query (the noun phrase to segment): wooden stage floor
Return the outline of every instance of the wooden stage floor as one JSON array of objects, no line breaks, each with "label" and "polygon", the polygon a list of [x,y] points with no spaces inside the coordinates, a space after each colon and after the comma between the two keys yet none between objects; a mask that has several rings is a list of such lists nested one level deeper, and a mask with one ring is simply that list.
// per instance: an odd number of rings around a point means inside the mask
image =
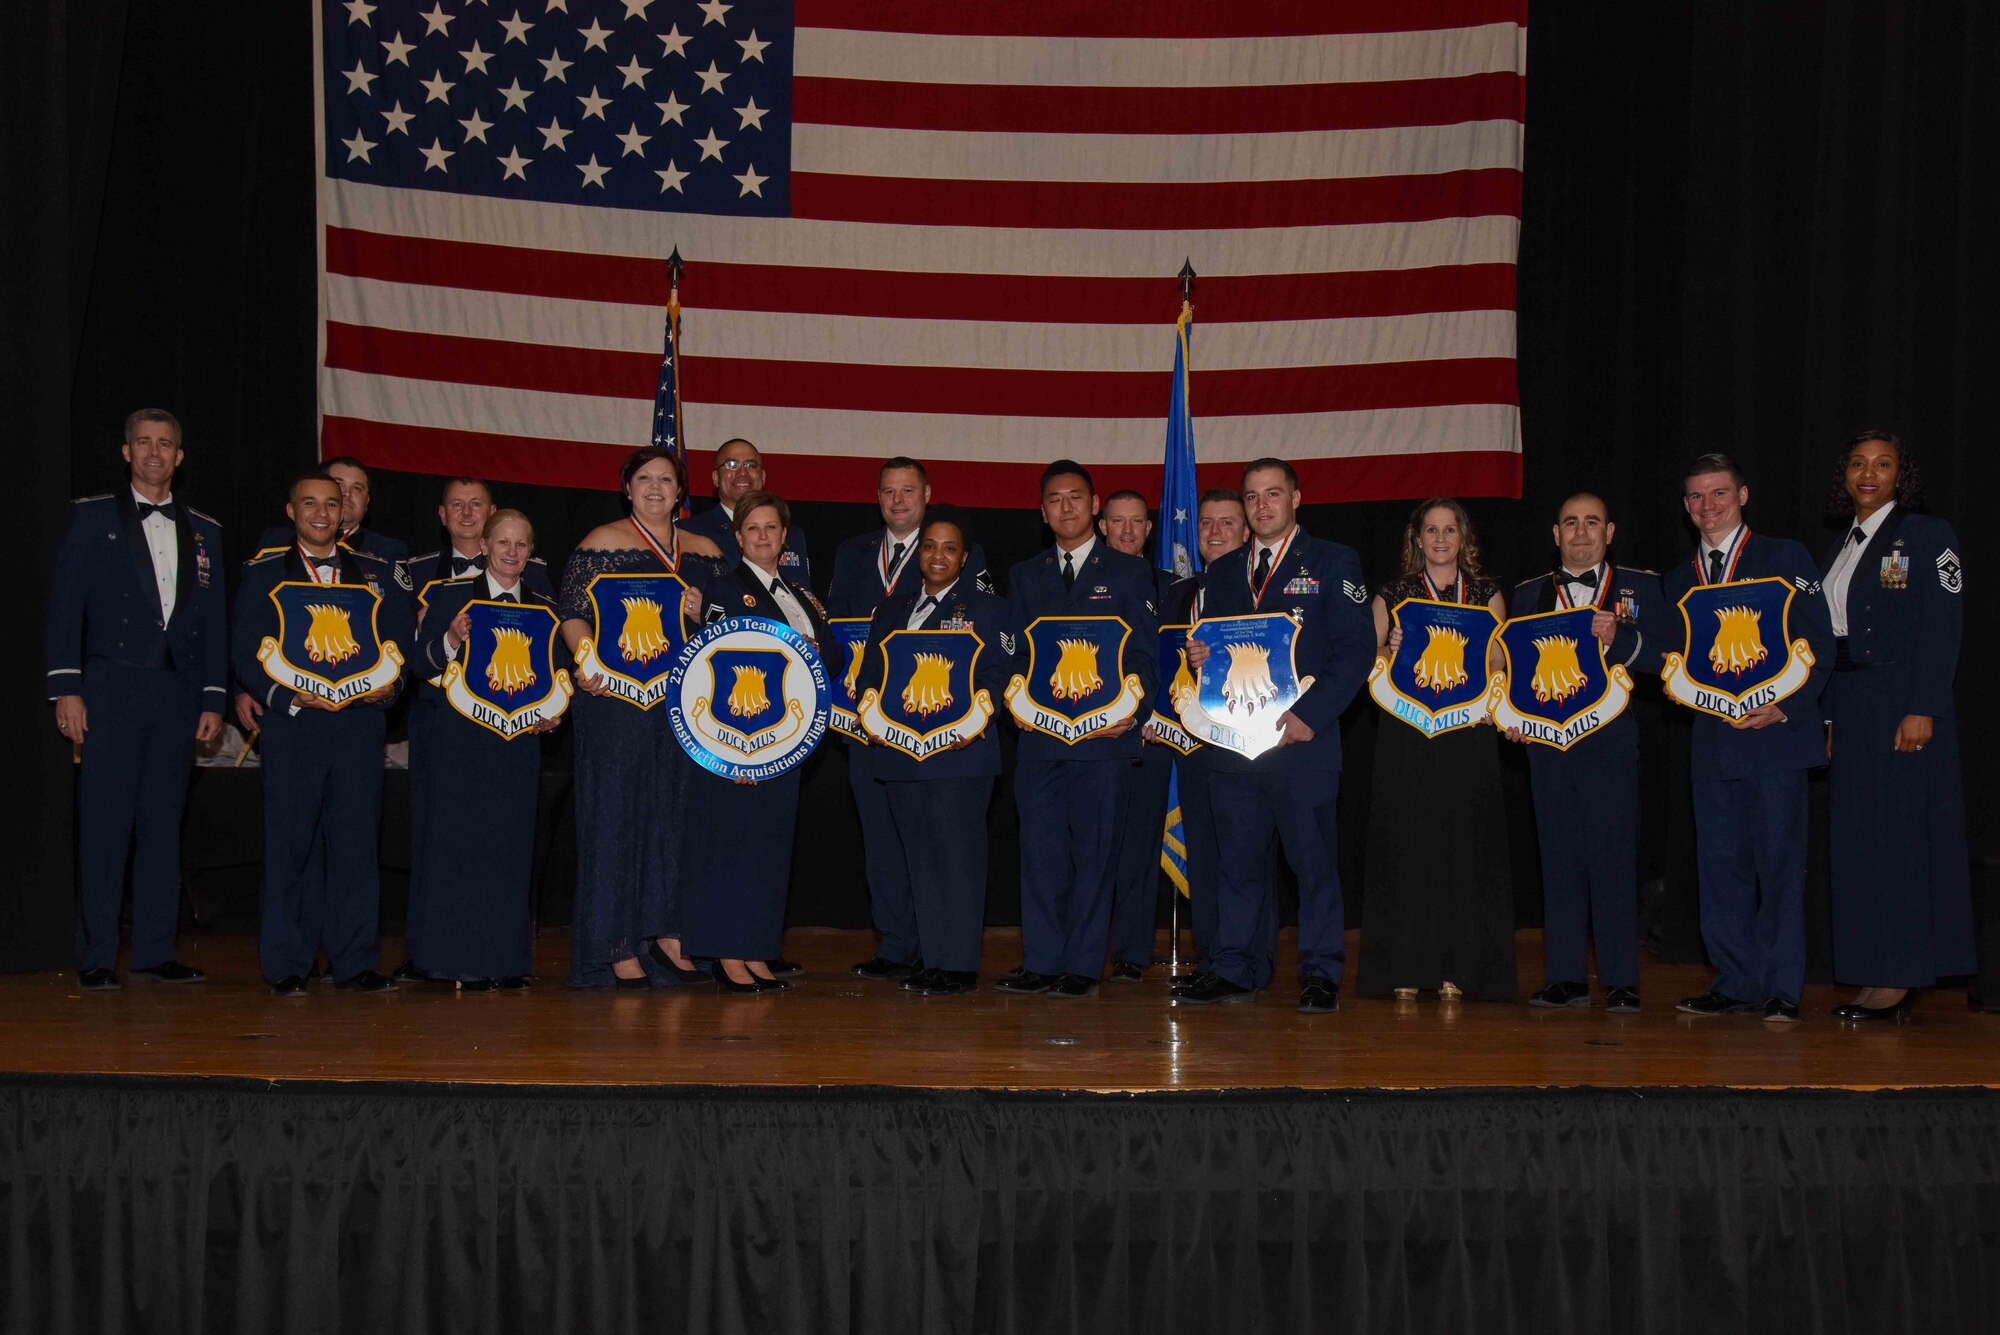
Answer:
[{"label": "wooden stage floor", "polygon": [[[1849,991],[1809,987],[1798,1026],[1767,1026],[1754,1016],[1698,1019],[1673,1012],[1673,1001],[1706,986],[1705,970],[1648,962],[1641,1015],[1613,1018],[1601,1010],[1538,1011],[1523,1004],[1402,1002],[1344,997],[1335,1016],[1298,1015],[1290,983],[1248,1005],[1170,1006],[1162,965],[1142,984],[1105,984],[1098,999],[1066,1001],[994,993],[989,980],[1019,959],[1017,932],[989,932],[981,991],[971,997],[927,999],[849,977],[845,966],[872,953],[866,933],[798,929],[787,935],[786,952],[809,969],[791,992],[736,999],[704,986],[621,993],[566,988],[566,935],[545,933],[536,950],[544,979],[528,992],[463,994],[438,984],[362,997],[317,984],[306,999],[277,1000],[257,976],[253,938],[184,934],[183,958],[208,970],[211,981],[187,987],[128,980],[120,993],[80,993],[71,973],[0,977],[0,1068],[12,1072],[557,1085],[875,1085],[919,1088],[1131,1091],[1269,1088],[1390,1089],[1520,1086],[1846,1088],[2000,1085],[2000,1017],[1968,1012],[1962,990],[1923,997],[1911,1024],[1845,1028],[1827,1014]],[[1539,981],[1539,933],[1518,938],[1523,983]],[[1292,976],[1288,933],[1279,977]]]}]

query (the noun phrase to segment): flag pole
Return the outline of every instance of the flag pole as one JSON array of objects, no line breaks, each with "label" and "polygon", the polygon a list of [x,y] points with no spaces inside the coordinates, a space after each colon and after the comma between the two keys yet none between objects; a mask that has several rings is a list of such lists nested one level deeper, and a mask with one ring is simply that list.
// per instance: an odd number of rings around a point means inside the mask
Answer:
[{"label": "flag pole", "polygon": [[[1170,895],[1170,945],[1168,961],[1170,979],[1180,976],[1181,903],[1184,896],[1177,887]],[[1196,275],[1189,255],[1184,260],[1184,264],[1178,275],[1181,281],[1182,305],[1178,322],[1177,339],[1183,338],[1186,325],[1191,318],[1193,292]],[[1183,835],[1187,826],[1183,818],[1182,827]]]},{"label": "flag pole", "polygon": [[686,453],[681,394],[680,355],[680,285],[684,262],[676,246],[665,262],[670,285],[667,307],[662,369],[656,396],[653,438],[653,446],[672,450],[676,457],[681,478],[679,513],[684,516],[690,511],[686,472]]}]

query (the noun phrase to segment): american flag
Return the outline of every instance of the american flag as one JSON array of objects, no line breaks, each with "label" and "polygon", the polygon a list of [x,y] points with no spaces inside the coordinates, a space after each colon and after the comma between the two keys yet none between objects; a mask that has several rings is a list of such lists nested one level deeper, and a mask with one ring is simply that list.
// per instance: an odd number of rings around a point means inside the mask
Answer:
[{"label": "american flag", "polygon": [[583,487],[608,486],[624,449],[649,440],[670,251],[686,257],[678,380],[692,465],[731,435],[755,440],[773,460],[773,481],[794,498],[868,496],[884,455],[924,457],[941,494],[965,501],[1029,493],[1044,462],[1069,455],[1097,470],[1100,489],[1157,490],[1181,263],[1194,262],[1202,336],[1191,388],[1206,484],[1234,480],[1235,464],[1268,453],[1295,460],[1311,500],[1519,492],[1514,279],[1521,196],[1526,0],[441,0],[319,0],[322,449],[393,469]]}]

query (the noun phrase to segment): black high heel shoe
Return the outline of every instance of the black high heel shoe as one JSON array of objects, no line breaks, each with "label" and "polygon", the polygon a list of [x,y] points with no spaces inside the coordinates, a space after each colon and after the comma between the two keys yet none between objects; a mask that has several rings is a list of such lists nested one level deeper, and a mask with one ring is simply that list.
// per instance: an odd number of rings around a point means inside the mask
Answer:
[{"label": "black high heel shoe", "polygon": [[703,981],[707,975],[700,968],[691,966],[686,968],[676,965],[659,945],[657,939],[648,940],[647,951],[652,961],[666,971],[674,982],[683,984]]},{"label": "black high heel shoe", "polygon": [[619,990],[631,990],[650,989],[651,985],[650,980],[643,976],[630,978],[614,974],[614,989]]},{"label": "black high heel shoe", "polygon": [[720,960],[711,963],[711,975],[715,983],[725,992],[731,995],[757,995],[766,990],[754,979],[748,983],[738,983],[728,977]]},{"label": "black high heel shoe", "polygon": [[1847,1022],[1866,1022],[1907,1023],[1911,1017],[1911,1012],[1917,993],[1912,988],[1897,1002],[1885,1007],[1870,1007],[1852,1003],[1838,1007],[1832,1013],[1836,1019]]}]

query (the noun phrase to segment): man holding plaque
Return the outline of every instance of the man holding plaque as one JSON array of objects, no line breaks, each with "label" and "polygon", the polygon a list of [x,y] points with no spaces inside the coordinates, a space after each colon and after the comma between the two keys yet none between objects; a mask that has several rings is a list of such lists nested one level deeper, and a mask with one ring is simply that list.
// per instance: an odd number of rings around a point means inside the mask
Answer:
[{"label": "man holding plaque", "polygon": [[[1629,1014],[1638,1010],[1637,840],[1640,817],[1638,728],[1629,712],[1621,710],[1613,719],[1567,746],[1529,744],[1529,761],[1543,875],[1545,986],[1529,1000],[1533,1007],[1589,1006],[1587,944],[1594,930],[1598,971],[1608,1012]],[[1552,533],[1561,557],[1554,571],[1520,583],[1513,592],[1508,610],[1514,618],[1593,607],[1589,628],[1608,663],[1656,673],[1668,636],[1657,574],[1610,563],[1607,553],[1616,531],[1603,499],[1585,491],[1563,502]],[[1525,741],[1519,729],[1508,730],[1510,740]]]},{"label": "man holding plaque", "polygon": [[[1674,677],[1677,659],[1715,662],[1732,668],[1752,662],[1761,672],[1781,661],[1804,672],[1802,686],[1783,699],[1756,704],[1732,719],[1697,703],[1690,744],[1703,938],[1717,976],[1708,993],[1680,1001],[1678,1010],[1695,1015],[1760,1012],[1767,1021],[1796,1022],[1805,962],[1803,907],[1807,833],[1807,770],[1826,763],[1818,700],[1834,658],[1830,623],[1815,562],[1799,542],[1752,533],[1742,516],[1751,492],[1728,455],[1701,455],[1685,470],[1684,505],[1700,536],[1694,553],[1662,574],[1663,599],[1682,608],[1686,637],[1663,667],[1663,676]],[[1770,625],[1759,619],[1732,625],[1719,611],[1691,621],[1685,603],[1710,588],[1759,580],[1790,584],[1788,607]],[[1804,640],[1811,667],[1799,662],[1795,640]]]},{"label": "man holding plaque", "polygon": [[[390,562],[340,543],[341,487],[331,476],[315,471],[294,482],[287,509],[295,524],[292,544],[248,562],[236,604],[232,662],[239,682],[263,708],[264,866],[259,952],[264,974],[282,998],[303,995],[316,952],[326,946],[337,988],[375,992],[395,985],[378,972],[379,834],[385,712],[400,679],[400,647],[410,645],[413,623],[410,603]],[[368,669],[361,675],[329,676],[348,669]]]},{"label": "man holding plaque", "polygon": [[[1270,854],[1276,836],[1299,882],[1299,1011],[1318,1014],[1336,1010],[1344,962],[1344,914],[1338,868],[1336,808],[1341,762],[1339,718],[1367,678],[1376,646],[1360,559],[1353,549],[1303,532],[1296,520],[1301,497],[1296,472],[1281,459],[1263,458],[1245,466],[1242,488],[1253,541],[1209,566],[1199,602],[1200,619],[1282,613],[1297,625],[1293,645],[1297,675],[1313,683],[1279,719],[1280,743],[1253,759],[1218,748],[1210,759],[1209,802],[1220,847],[1218,923],[1207,972],[1176,993],[1177,1000],[1195,1004],[1246,1001],[1271,979],[1274,900]],[[1198,670],[1208,657],[1206,643],[1190,639],[1189,664]]]},{"label": "man holding plaque", "polygon": [[[1128,799],[1128,835],[1121,843],[1114,888],[1110,933],[1111,977],[1113,981],[1138,982],[1153,959],[1160,869],[1158,841],[1143,837],[1146,831],[1164,829],[1168,789],[1173,770],[1173,751],[1161,744],[1142,745],[1139,764],[1125,771],[1133,790]],[[1135,490],[1115,491],[1103,504],[1098,528],[1114,550],[1146,561],[1146,548],[1155,528],[1145,499]],[[1155,607],[1163,606],[1166,589],[1171,581],[1168,572],[1151,565]]]},{"label": "man holding plaque", "polygon": [[[733,438],[717,449],[712,476],[715,505],[685,520],[680,526],[685,532],[708,539],[721,551],[724,570],[735,566],[741,557],[734,525],[734,514],[743,497],[766,489],[766,474],[758,448],[746,439]],[[795,524],[787,526],[779,565],[784,578],[810,586],[810,564],[806,539],[802,529]]]},{"label": "man holding plaque", "polygon": [[[1173,761],[1177,775],[1188,886],[1187,899],[1196,954],[1193,971],[1174,980],[1173,987],[1187,985],[1208,969],[1208,953],[1216,938],[1218,847],[1208,790],[1212,748],[1198,746]],[[1197,511],[1198,550],[1205,568],[1200,573],[1177,580],[1168,588],[1161,611],[1162,626],[1189,625],[1195,620],[1197,599],[1209,570],[1221,557],[1241,547],[1250,535],[1242,494],[1222,487],[1202,492]],[[1178,665],[1161,662],[1161,679],[1173,681]],[[1146,740],[1155,742],[1155,732],[1149,724]]]},{"label": "man holding plaque", "polygon": [[1024,729],[1017,754],[1015,787],[1020,826],[1023,965],[996,983],[1001,990],[1076,998],[1095,996],[1103,973],[1119,844],[1130,792],[1122,772],[1140,759],[1139,706],[1155,690],[1157,630],[1151,571],[1142,559],[1109,549],[1092,527],[1099,506],[1088,470],[1068,459],[1045,468],[1041,481],[1041,513],[1056,540],[1051,548],[1015,566],[1010,573],[1009,604],[1013,620],[1027,629],[1017,655],[1029,664],[1008,686],[1008,706]]},{"label": "man holding plaque", "polygon": [[85,990],[114,990],[127,856],[132,858],[133,973],[168,982],[200,982],[203,973],[175,959],[180,874],[179,835],[193,746],[219,734],[226,687],[226,627],[220,525],[172,496],[172,482],[183,457],[179,422],[163,409],[142,409],[126,418],[122,450],[130,483],[116,494],[77,500],[56,561],[46,632],[47,689],[60,735],[81,753],[78,818],[81,880],[76,936],[78,983]]},{"label": "man holding plaque", "polygon": [[[836,551],[827,600],[828,615],[835,620],[872,616],[886,598],[911,591],[922,575],[916,551],[932,493],[923,463],[900,455],[886,460],[879,469],[877,501],[884,528],[848,539]],[[882,937],[875,956],[850,968],[855,976],[871,979],[905,978],[925,963],[916,952],[917,926],[904,851],[895,834],[880,776],[880,749],[851,742],[847,747],[850,785],[860,826],[872,921]],[[983,551],[974,543],[961,555],[966,584],[992,593]]]},{"label": "man holding plaque", "polygon": [[907,958],[923,963],[901,983],[904,990],[930,996],[964,994],[977,986],[986,890],[987,850],[986,813],[1001,763],[992,713],[1014,668],[1008,643],[1019,644],[1020,630],[1003,599],[977,586],[969,575],[969,552],[976,549],[960,517],[943,511],[930,515],[922,526],[912,579],[875,609],[858,679],[864,699],[877,706],[861,710],[873,738],[872,784],[887,809],[884,855],[900,860],[899,879],[910,888],[914,935]]}]

